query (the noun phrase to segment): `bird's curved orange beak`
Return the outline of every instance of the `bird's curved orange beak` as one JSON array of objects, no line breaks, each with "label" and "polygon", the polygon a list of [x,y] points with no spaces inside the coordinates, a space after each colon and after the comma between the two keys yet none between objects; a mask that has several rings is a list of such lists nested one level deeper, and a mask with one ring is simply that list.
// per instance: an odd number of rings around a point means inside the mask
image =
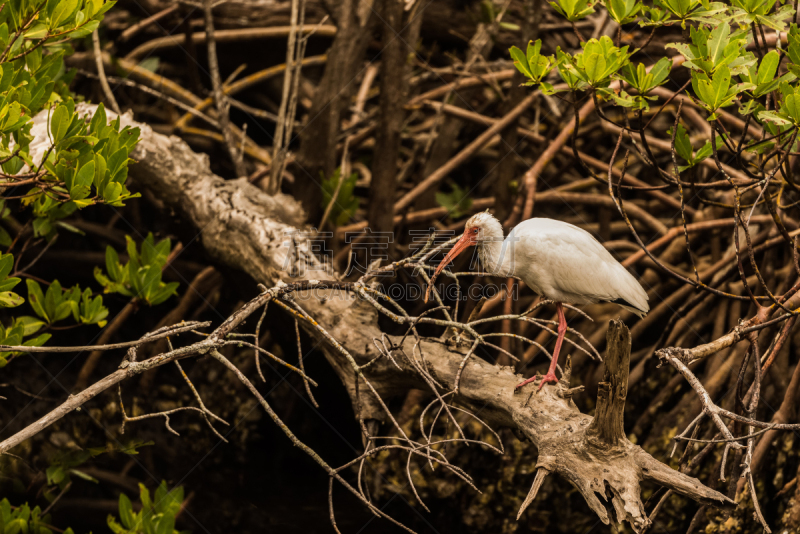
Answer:
[{"label": "bird's curved orange beak", "polygon": [[437,267],[429,283],[425,296],[424,302],[427,303],[428,301],[431,289],[434,284],[435,280],[442,270],[458,256],[464,250],[470,246],[475,245],[477,242],[474,235],[470,231],[465,231],[461,238],[455,243],[453,247]]}]

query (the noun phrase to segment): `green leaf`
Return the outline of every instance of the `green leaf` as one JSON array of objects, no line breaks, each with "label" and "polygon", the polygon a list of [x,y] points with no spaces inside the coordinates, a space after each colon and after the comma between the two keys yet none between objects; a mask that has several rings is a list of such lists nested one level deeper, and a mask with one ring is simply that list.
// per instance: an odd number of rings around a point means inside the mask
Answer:
[{"label": "green leaf", "polygon": [[757,115],[760,120],[765,121],[781,126],[786,125],[790,125],[792,122],[787,116],[773,111],[760,111]]},{"label": "green leaf", "polygon": [[25,302],[24,298],[15,293],[8,291],[0,292],[0,307],[17,307]]},{"label": "green leaf", "polygon": [[98,484],[99,480],[86,473],[83,471],[76,469],[70,469],[68,473],[73,474],[82,479],[91,482]]},{"label": "green leaf", "polygon": [[461,187],[454,181],[451,185],[451,193],[437,192],[435,196],[437,203],[448,210],[448,216],[454,219],[457,219],[468,213],[472,205],[472,200],[469,196],[469,191]]},{"label": "green leaf", "polygon": [[179,286],[179,282],[171,282],[166,284],[148,301],[151,306],[155,306],[165,301],[170,297],[177,294],[177,289]]},{"label": "green leaf", "polygon": [[714,65],[717,65],[724,54],[725,48],[730,41],[730,26],[726,23],[720,23],[712,30],[710,36],[708,44],[708,55]]},{"label": "green leaf", "polygon": [[121,493],[119,499],[119,506],[120,518],[122,523],[126,528],[131,529],[134,527],[134,516],[130,499],[123,493]]},{"label": "green leaf", "polygon": [[654,77],[650,88],[659,86],[666,82],[671,71],[673,62],[670,58],[662,57],[655,63],[649,73]]},{"label": "green leaf", "polygon": [[643,6],[635,0],[606,0],[606,6],[613,20],[619,24],[623,24],[632,20]]},{"label": "green leaf", "polygon": [[[694,159],[695,164],[705,159],[711,155],[713,151],[712,143],[708,140],[696,153]],[[716,145],[719,146],[721,142],[720,138]]]},{"label": "green leaf", "polygon": [[161,282],[161,269],[157,266],[151,266],[146,269],[141,278],[141,295],[136,295],[149,301],[151,296],[154,296]]},{"label": "green leaf", "polygon": [[528,61],[525,55],[522,50],[515,46],[513,46],[508,50],[514,62],[514,65],[520,73],[529,78],[533,78],[528,66]]},{"label": "green leaf", "polygon": [[593,82],[596,83],[602,80],[606,67],[606,61],[604,57],[599,54],[595,53],[589,55],[584,61],[584,66],[589,82]]},{"label": "green leaf", "polygon": [[46,325],[46,323],[40,319],[36,317],[30,316],[22,316],[15,319],[15,325],[21,325],[23,329],[23,335],[27,336],[31,335],[35,333]]},{"label": "green leaf", "polygon": [[138,67],[151,72],[156,73],[160,65],[160,59],[157,57],[150,57],[145,59],[138,64]]},{"label": "green leaf", "polygon": [[594,8],[588,5],[588,0],[558,0],[549,2],[553,8],[567,18],[567,20],[574,22],[594,13]]},{"label": "green leaf", "polygon": [[67,37],[71,39],[77,39],[88,36],[95,30],[99,27],[100,22],[99,20],[95,20],[84,24],[78,29],[67,34]]},{"label": "green leaf", "polygon": [[[358,173],[352,173],[349,177],[345,178],[340,188],[332,207],[330,218],[336,225],[342,225],[348,222],[355,214],[359,206],[358,199],[354,194],[355,185],[358,177]],[[329,179],[322,178],[322,206],[324,210],[331,202],[341,175],[341,169],[337,168]]]},{"label": "green leaf", "polygon": [[29,302],[35,313],[40,317],[49,323],[50,321],[45,311],[44,305],[45,297],[38,282],[32,279],[27,279],[26,282],[28,290]]},{"label": "green leaf", "polygon": [[106,162],[105,158],[99,153],[94,153],[94,159],[95,173],[93,178],[93,182],[95,187],[97,191],[101,191],[104,187],[106,183],[106,175],[107,171]]},{"label": "green leaf", "polygon": [[45,294],[44,307],[46,313],[51,322],[56,321],[56,312],[57,306],[61,303],[62,293],[62,288],[58,280],[56,278],[48,288]]},{"label": "green leaf", "polygon": [[168,514],[164,514],[158,521],[156,528],[156,534],[172,534],[174,529],[175,523],[175,519],[174,515]]},{"label": "green leaf", "polygon": [[48,32],[48,28],[45,24],[37,23],[33,25],[24,33],[23,38],[31,40],[38,40],[43,38]]},{"label": "green leaf", "polygon": [[115,249],[111,246],[107,246],[105,258],[106,268],[110,278],[116,282],[123,282],[122,267],[119,261],[119,257]]},{"label": "green leaf", "polygon": [[115,534],[129,534],[129,531],[119,524],[113,516],[110,513],[107,517],[107,524],[111,531]]},{"label": "green leaf", "polygon": [[0,291],[9,291],[15,287],[21,280],[20,278],[16,277],[10,277],[12,278],[7,278],[0,283]]},{"label": "green leaf", "polygon": [[4,228],[0,225],[0,247],[9,247],[12,242],[12,238]]},{"label": "green leaf", "polygon": [[89,196],[90,191],[90,187],[93,182],[95,174],[95,162],[92,160],[81,167],[74,177],[72,186],[70,189],[70,198],[75,201],[82,200]]},{"label": "green leaf", "polygon": [[68,109],[63,105],[58,105],[52,115],[50,123],[50,129],[52,138],[54,143],[58,143],[63,139],[65,134],[66,134],[70,119]]},{"label": "green leaf", "polygon": [[104,189],[102,193],[103,199],[108,203],[113,203],[118,200],[122,191],[122,185],[116,182],[109,182]]},{"label": "green leaf", "polygon": [[54,29],[69,21],[74,15],[78,8],[79,2],[78,0],[59,0],[56,5],[51,15],[49,25],[51,29]]},{"label": "green leaf", "polygon": [[95,113],[92,118],[90,122],[89,129],[90,132],[95,133],[99,138],[102,134],[102,131],[107,128],[107,117],[104,106],[101,102],[96,109]]},{"label": "green leaf", "polygon": [[714,105],[714,95],[712,89],[711,82],[705,73],[696,71],[691,71],[692,86],[694,91],[698,98],[705,104],[707,108],[712,108]]},{"label": "green leaf", "polygon": [[792,118],[795,124],[800,124],[800,94],[795,93],[787,96],[785,98],[783,107],[788,115]]},{"label": "green leaf", "polygon": [[140,494],[140,500],[142,504],[144,509],[152,508],[153,505],[151,500],[149,491],[145,485],[139,482]]},{"label": "green leaf", "polygon": [[692,162],[693,149],[688,135],[684,127],[679,124],[675,138],[675,148],[677,153],[680,157],[688,162]]},{"label": "green leaf", "polygon": [[772,50],[764,56],[758,69],[757,84],[764,84],[773,81],[780,61],[780,55],[778,51]]},{"label": "green leaf", "polygon": [[14,259],[12,254],[0,254],[0,280],[6,278],[10,274],[14,264]]}]

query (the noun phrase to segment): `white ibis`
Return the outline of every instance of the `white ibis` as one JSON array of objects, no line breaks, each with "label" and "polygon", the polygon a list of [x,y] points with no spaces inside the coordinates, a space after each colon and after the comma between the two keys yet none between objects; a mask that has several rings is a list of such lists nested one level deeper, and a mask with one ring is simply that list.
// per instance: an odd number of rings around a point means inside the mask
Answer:
[{"label": "white ibis", "polygon": [[[555,370],[567,325],[562,303],[581,305],[603,301],[615,303],[642,317],[649,311],[648,296],[636,279],[589,233],[569,223],[545,218],[534,218],[524,221],[512,229],[504,240],[501,222],[487,212],[482,212],[471,217],[466,223],[464,233],[438,266],[431,280],[428,291],[441,270],[465,249],[473,245],[477,246],[480,259],[486,271],[501,277],[516,276],[539,295],[556,302],[558,321],[557,339],[548,373],[543,377],[539,390],[548,382],[557,382]],[[516,386],[517,389],[537,379],[533,377]]]}]

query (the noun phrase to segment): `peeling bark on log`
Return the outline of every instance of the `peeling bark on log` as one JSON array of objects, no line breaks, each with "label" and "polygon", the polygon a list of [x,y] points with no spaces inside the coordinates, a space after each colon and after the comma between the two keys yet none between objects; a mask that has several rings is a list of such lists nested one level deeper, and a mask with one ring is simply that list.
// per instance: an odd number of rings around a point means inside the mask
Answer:
[{"label": "peeling bark on log", "polygon": [[628,381],[630,366],[630,349],[631,345],[630,332],[621,320],[614,320],[607,333],[607,354],[604,361],[605,369],[603,380],[598,384],[596,415],[588,431],[588,435],[599,443],[613,446],[626,439],[623,424],[624,407],[627,394]]},{"label": "peeling bark on log", "polygon": [[[581,413],[570,399],[559,395],[557,387],[548,387],[536,395],[531,388],[515,394],[514,386],[522,379],[508,367],[498,367],[473,356],[464,370],[456,402],[468,407],[481,408],[484,420],[495,428],[508,427],[518,430],[539,449],[538,468],[564,476],[582,493],[588,504],[604,523],[629,521],[637,532],[650,524],[640,498],[640,481],[652,480],[704,505],[731,509],[736,503],[692,478],[670,468],[627,440],[621,426],[630,360],[630,333],[619,319],[609,329],[606,377],[601,385],[596,419]],[[210,172],[207,157],[193,152],[181,139],[157,134],[142,124],[141,140],[132,156],[138,162],[129,169],[135,187],[147,189],[199,229],[203,245],[217,261],[243,271],[259,282],[272,285],[294,273],[300,278],[330,279],[332,274],[324,272],[305,242],[293,244],[289,234],[303,225],[303,213],[295,199],[282,195],[270,197],[244,180],[225,181]],[[295,297],[297,302],[353,355],[360,366],[379,355],[372,340],[383,335],[378,326],[378,312],[372,305],[346,294],[326,290]],[[413,339],[407,339],[393,351],[400,370],[384,357],[364,371],[385,401],[412,388],[427,388],[408,358],[414,356]],[[448,390],[452,390],[464,352],[451,349],[436,339],[424,339],[420,345],[428,371]],[[360,403],[363,418],[384,420],[382,408],[361,388],[361,399],[355,399],[355,377],[344,357],[323,341],[325,355],[350,394],[355,407]],[[320,338],[318,331],[309,330],[310,335]],[[393,343],[400,344],[401,338],[390,338]],[[536,477],[540,485],[545,472]],[[535,486],[528,497],[535,497]]]}]

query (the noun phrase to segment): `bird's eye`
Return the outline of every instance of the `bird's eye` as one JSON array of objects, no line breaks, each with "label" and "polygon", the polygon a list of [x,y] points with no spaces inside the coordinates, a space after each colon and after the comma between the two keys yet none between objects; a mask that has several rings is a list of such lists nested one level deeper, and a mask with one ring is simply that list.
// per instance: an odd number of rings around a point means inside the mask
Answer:
[{"label": "bird's eye", "polygon": [[472,231],[475,234],[479,233],[478,232],[478,228],[473,228]]}]

